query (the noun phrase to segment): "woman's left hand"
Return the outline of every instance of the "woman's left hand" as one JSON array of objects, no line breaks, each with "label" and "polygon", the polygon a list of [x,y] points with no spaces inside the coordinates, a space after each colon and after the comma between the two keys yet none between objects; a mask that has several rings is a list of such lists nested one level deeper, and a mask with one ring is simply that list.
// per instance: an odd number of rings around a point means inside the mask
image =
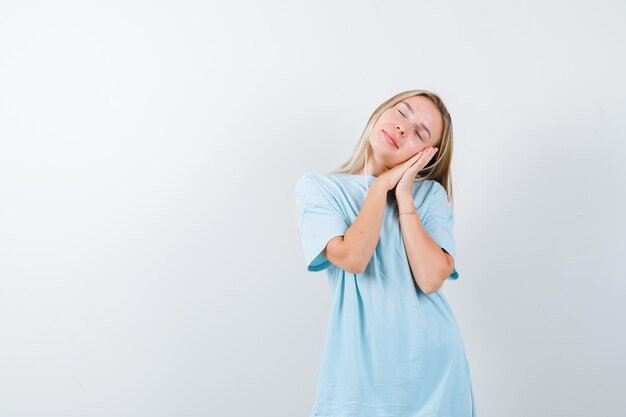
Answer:
[{"label": "woman's left hand", "polygon": [[418,172],[424,168],[432,158],[438,150],[438,148],[430,147],[426,147],[420,151],[421,155],[414,164],[407,169],[397,184],[395,190],[396,198],[405,198],[413,199],[413,186],[415,178]]}]

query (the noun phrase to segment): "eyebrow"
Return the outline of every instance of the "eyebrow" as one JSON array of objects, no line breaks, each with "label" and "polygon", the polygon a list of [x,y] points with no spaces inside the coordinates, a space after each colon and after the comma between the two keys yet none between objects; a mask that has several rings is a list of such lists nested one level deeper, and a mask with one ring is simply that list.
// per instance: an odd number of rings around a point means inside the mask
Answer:
[{"label": "eyebrow", "polygon": [[[432,136],[430,131],[427,127],[422,121],[421,123],[419,123],[428,133],[429,135],[429,139]],[[406,105],[412,114],[414,114],[414,112],[412,108],[408,103],[403,101],[402,103]]]}]

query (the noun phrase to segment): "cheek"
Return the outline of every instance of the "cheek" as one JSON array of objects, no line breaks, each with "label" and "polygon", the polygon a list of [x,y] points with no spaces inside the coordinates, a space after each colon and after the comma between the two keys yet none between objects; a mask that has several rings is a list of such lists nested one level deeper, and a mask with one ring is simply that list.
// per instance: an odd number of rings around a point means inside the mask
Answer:
[{"label": "cheek", "polygon": [[407,158],[409,158],[415,155],[423,149],[426,147],[422,145],[424,144],[412,144],[412,146],[408,147],[407,148]]},{"label": "cheek", "polygon": [[393,122],[391,116],[387,114],[383,114],[378,120],[376,124],[375,125],[377,128],[382,129],[383,127],[388,125]]}]

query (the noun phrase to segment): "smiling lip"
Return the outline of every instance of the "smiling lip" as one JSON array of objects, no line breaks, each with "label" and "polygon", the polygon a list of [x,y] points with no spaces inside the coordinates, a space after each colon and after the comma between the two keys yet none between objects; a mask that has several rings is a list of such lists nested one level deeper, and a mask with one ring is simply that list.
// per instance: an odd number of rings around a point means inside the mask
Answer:
[{"label": "smiling lip", "polygon": [[397,149],[398,147],[398,146],[395,139],[385,131],[383,129],[383,132],[388,139],[388,140],[392,141],[394,145],[395,145]]}]

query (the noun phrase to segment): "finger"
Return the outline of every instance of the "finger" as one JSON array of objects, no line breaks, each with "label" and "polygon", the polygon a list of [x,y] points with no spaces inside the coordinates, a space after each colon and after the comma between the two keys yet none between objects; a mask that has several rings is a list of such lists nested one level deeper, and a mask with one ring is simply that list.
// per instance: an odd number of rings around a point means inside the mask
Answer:
[{"label": "finger", "polygon": [[413,163],[408,169],[413,169],[417,172],[424,168],[428,163],[432,157],[432,155],[429,155],[427,151],[426,153],[422,154],[420,158]]},{"label": "finger", "polygon": [[425,167],[426,162],[424,162],[424,160],[420,158],[415,162],[406,168],[405,172],[411,172],[414,174],[415,174],[420,170],[421,170],[424,165]]},{"label": "finger", "polygon": [[407,172],[411,172],[411,173],[415,174],[421,170],[425,165],[423,162],[419,161],[414,164],[410,166],[407,170]]},{"label": "finger", "polygon": [[415,172],[416,173],[420,171],[427,165],[434,155],[434,152],[430,151],[432,152],[427,152],[425,155],[410,166],[407,170],[408,171],[414,170]]},{"label": "finger", "polygon": [[420,164],[420,160],[418,160],[409,164],[405,164],[404,167],[403,171],[406,172],[410,172],[414,167],[419,165]]},{"label": "finger", "polygon": [[427,162],[427,159],[429,156],[428,150],[423,150],[416,156],[419,156],[413,164],[419,163],[426,160]]},{"label": "finger", "polygon": [[413,164],[418,158],[423,155],[423,151],[420,151],[412,157],[406,161],[404,162],[408,164]]},{"label": "finger", "polygon": [[429,163],[427,162],[430,161],[435,154],[436,152],[435,148],[430,147],[430,148],[423,149],[420,153],[423,157],[425,163]]}]

